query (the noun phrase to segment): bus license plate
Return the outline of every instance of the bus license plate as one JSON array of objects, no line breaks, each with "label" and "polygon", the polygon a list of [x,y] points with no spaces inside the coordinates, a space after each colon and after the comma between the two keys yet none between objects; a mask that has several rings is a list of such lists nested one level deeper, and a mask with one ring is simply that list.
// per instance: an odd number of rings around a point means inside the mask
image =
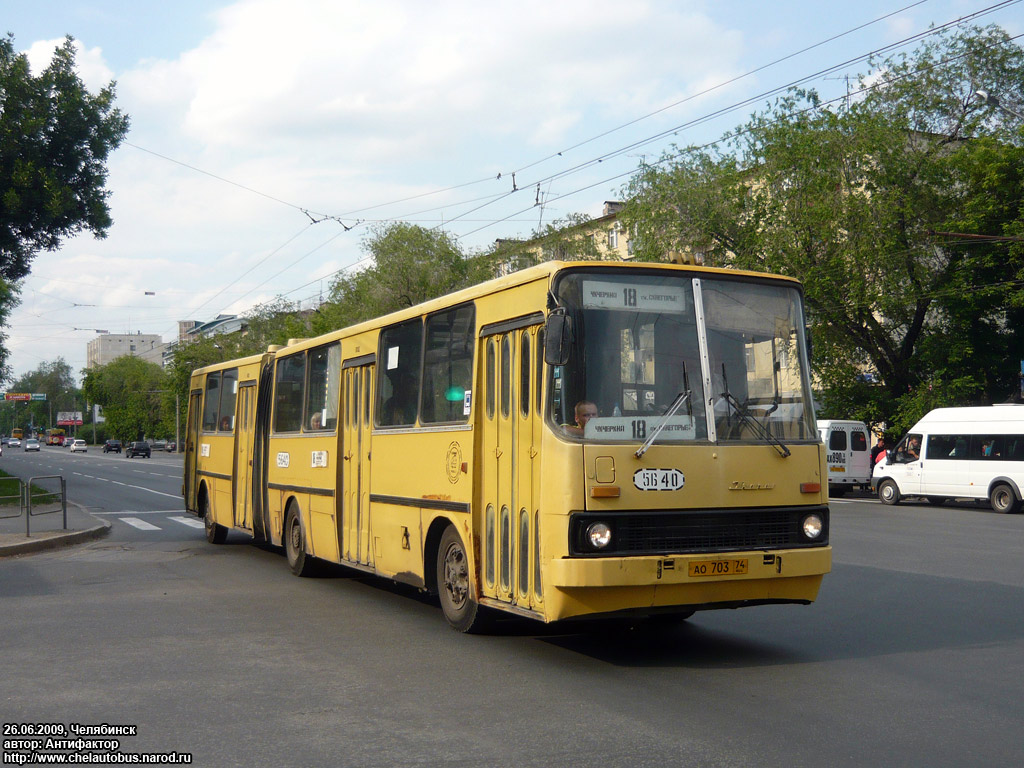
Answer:
[{"label": "bus license plate", "polygon": [[746,574],[748,570],[748,560],[745,558],[729,560],[714,560],[692,561],[688,563],[688,572],[691,577],[721,576]]}]

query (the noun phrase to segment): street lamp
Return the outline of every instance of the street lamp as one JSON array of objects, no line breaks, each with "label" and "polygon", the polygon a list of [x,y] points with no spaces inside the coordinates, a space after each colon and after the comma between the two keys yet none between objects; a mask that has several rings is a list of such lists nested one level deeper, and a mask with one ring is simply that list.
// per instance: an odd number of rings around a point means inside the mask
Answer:
[{"label": "street lamp", "polygon": [[986,105],[993,107],[1019,119],[1024,120],[1024,115],[1003,105],[997,97],[986,90],[980,89],[975,90],[975,96]]}]

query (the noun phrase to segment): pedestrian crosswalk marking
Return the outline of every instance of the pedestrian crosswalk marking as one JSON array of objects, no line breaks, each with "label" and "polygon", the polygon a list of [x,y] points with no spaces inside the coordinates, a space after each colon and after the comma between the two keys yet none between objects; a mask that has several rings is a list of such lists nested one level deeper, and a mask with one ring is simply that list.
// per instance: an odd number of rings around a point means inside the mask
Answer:
[{"label": "pedestrian crosswalk marking", "polygon": [[130,517],[118,518],[123,522],[124,522],[140,530],[160,530],[160,528],[150,523],[138,518]]},{"label": "pedestrian crosswalk marking", "polygon": [[204,523],[203,521],[193,517],[176,516],[168,518],[169,519],[187,526],[198,528],[204,528]]}]

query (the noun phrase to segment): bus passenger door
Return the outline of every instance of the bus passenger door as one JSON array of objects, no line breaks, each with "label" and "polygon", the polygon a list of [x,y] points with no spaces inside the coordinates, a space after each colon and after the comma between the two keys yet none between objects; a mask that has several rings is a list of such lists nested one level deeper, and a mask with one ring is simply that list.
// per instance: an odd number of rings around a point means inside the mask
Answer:
[{"label": "bus passenger door", "polygon": [[369,498],[372,422],[371,415],[371,396],[374,365],[367,364],[344,368],[342,393],[343,427],[342,457],[337,495],[342,507],[338,516],[339,551],[344,559],[357,563],[373,565],[370,537]]},{"label": "bus passenger door", "polygon": [[539,325],[515,332],[516,380],[513,388],[516,393],[514,408],[516,457],[515,464],[516,503],[513,521],[515,548],[513,559],[515,574],[513,580],[515,587],[514,602],[523,607],[539,608],[540,598],[539,571],[536,560],[539,555],[536,545],[539,540],[536,527],[539,523],[539,488],[541,429],[540,407],[541,401],[536,388],[541,385],[539,367],[544,357],[538,354]]},{"label": "bus passenger door", "polygon": [[234,526],[252,531],[251,500],[252,470],[252,453],[256,390],[255,386],[240,386],[236,407],[235,451],[236,449],[234,500]]},{"label": "bus passenger door", "polygon": [[483,351],[484,375],[482,501],[483,513],[482,557],[483,593],[501,601],[523,605],[531,605],[531,555],[534,526],[534,477],[539,447],[539,431],[533,386],[534,372],[532,362],[537,329],[521,329],[485,338]]},{"label": "bus passenger door", "polygon": [[199,431],[202,414],[202,390],[190,392],[188,412],[188,421],[186,427],[184,465],[184,487],[185,509],[198,512],[197,485],[197,463],[199,448]]}]

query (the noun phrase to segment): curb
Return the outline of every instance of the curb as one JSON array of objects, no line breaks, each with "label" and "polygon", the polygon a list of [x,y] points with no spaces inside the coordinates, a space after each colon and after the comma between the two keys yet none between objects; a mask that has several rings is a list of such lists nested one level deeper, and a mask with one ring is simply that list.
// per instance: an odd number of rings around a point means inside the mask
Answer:
[{"label": "curb", "polygon": [[61,532],[57,535],[35,540],[12,544],[0,545],[0,558],[11,556],[34,553],[47,550],[70,546],[106,536],[110,532],[111,524],[105,520],[99,520],[100,524],[84,530],[78,531]]}]

